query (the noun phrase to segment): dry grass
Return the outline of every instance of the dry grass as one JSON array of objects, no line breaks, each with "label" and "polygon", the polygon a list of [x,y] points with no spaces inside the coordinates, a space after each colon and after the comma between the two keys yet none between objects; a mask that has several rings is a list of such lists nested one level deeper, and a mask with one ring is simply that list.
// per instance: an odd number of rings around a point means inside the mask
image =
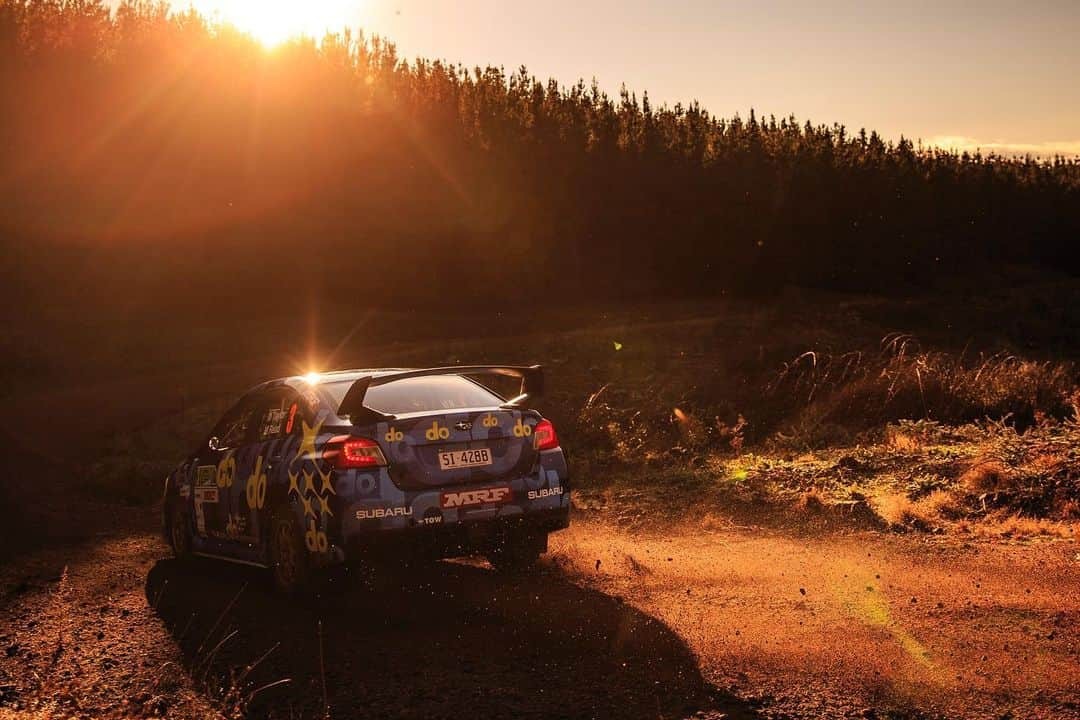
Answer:
[{"label": "dry grass", "polygon": [[826,494],[817,488],[811,488],[800,493],[796,503],[796,507],[799,511],[811,514],[821,514],[826,508],[830,501]]},{"label": "dry grass", "polygon": [[905,494],[896,492],[884,493],[872,498],[871,504],[876,513],[891,527],[924,530],[939,528],[951,518],[955,518],[961,510],[960,504],[952,493],[942,490],[937,490],[922,498],[912,499]]},{"label": "dry grass", "polygon": [[[786,363],[768,391],[793,399],[802,407],[787,424],[787,432],[812,445],[833,442],[836,438],[900,420],[928,419],[955,425],[983,419],[1006,419],[1020,429],[1032,426],[1041,418],[1064,419],[1073,416],[1077,395],[1077,369],[1072,363],[1030,360],[1003,353],[968,358],[964,354],[923,350],[912,336],[895,334],[884,337],[878,352],[854,351],[839,354],[809,351]],[[922,438],[899,432],[888,439],[896,449],[906,452],[917,451]]]},{"label": "dry grass", "polygon": [[1056,538],[1072,538],[1075,534],[1075,524],[1068,522],[999,512],[984,516],[959,517],[964,513],[962,503],[953,492],[937,490],[923,498],[914,501],[901,492],[882,493],[872,500],[873,509],[891,528],[905,530],[909,529],[926,531],[952,529],[988,538],[999,536],[1006,538],[1019,538],[1023,536],[1046,535]]},{"label": "dry grass", "polygon": [[915,503],[916,512],[923,517],[954,518],[962,511],[962,506],[953,494],[944,490],[935,490]]},{"label": "dry grass", "polygon": [[[716,461],[706,467],[714,479],[714,503],[731,508],[757,509],[756,515],[767,519],[769,513],[813,523],[824,514],[865,526],[935,532],[951,531],[985,522],[995,525],[994,533],[1062,535],[1053,523],[1073,523],[1080,518],[1080,423],[1045,419],[1023,432],[1004,423],[984,422],[952,427],[930,421],[903,421],[887,427],[878,441],[845,448],[834,447],[797,453],[771,448]],[[734,485],[731,480],[736,474],[743,479]]]},{"label": "dry grass", "polygon": [[1080,520],[1080,499],[1066,499],[1060,503],[1059,513],[1059,517],[1063,520],[1067,521]]},{"label": "dry grass", "polygon": [[889,425],[886,430],[885,444],[896,451],[904,453],[912,453],[920,450],[924,444],[920,438],[916,435],[905,431],[894,425]]},{"label": "dry grass", "polygon": [[[814,522],[813,515],[873,516],[895,527],[937,529],[960,520],[974,522],[1000,511],[1063,522],[1080,516],[1080,426],[1072,419],[1080,402],[1075,365],[999,354],[977,355],[924,349],[909,335],[888,335],[875,347],[881,327],[840,332],[835,317],[821,312],[688,305],[649,311],[628,310],[586,322],[580,329],[540,336],[533,334],[391,348],[341,362],[345,364],[424,366],[525,357],[550,358],[551,393],[540,409],[557,424],[571,456],[581,503],[681,506],[695,518],[707,510],[694,505],[711,492],[718,511],[738,505],[759,515],[792,513]],[[163,472],[196,441],[180,433],[204,432],[216,416],[215,398],[199,397],[187,404],[185,410],[117,437],[84,476],[105,495],[134,502],[156,501]],[[786,364],[781,361],[820,341],[847,348],[869,345],[869,351],[805,352]],[[604,493],[617,490],[618,502]]]},{"label": "dry grass", "polygon": [[996,538],[1048,537],[1066,539],[1075,539],[1080,536],[1078,523],[1050,520],[1043,518],[1032,518],[1016,514],[1005,516],[997,516],[976,521],[964,520],[957,523],[957,530],[977,537]]},{"label": "dry grass", "polygon": [[904,527],[908,525],[917,523],[924,524],[924,519],[915,513],[915,503],[902,493],[887,493],[874,497],[871,502],[873,508],[891,527]]},{"label": "dry grass", "polygon": [[1001,461],[994,459],[979,459],[960,476],[958,480],[959,489],[970,495],[982,497],[991,494],[1016,491],[1018,484],[1017,474],[1005,466]]}]

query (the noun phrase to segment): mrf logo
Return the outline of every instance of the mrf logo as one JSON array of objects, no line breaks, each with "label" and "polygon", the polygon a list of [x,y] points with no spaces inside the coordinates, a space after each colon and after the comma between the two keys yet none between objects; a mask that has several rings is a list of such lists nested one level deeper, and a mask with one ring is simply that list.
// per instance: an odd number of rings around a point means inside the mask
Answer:
[{"label": "mrf logo", "polygon": [[510,487],[495,487],[476,490],[469,490],[458,492],[446,492],[441,495],[441,507],[446,508],[454,508],[488,504],[498,504],[508,501],[512,492]]}]

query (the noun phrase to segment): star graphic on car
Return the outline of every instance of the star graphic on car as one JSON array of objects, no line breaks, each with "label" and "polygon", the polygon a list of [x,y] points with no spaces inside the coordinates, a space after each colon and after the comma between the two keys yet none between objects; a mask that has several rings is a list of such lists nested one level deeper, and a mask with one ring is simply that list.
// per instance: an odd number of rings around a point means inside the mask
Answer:
[{"label": "star graphic on car", "polygon": [[302,438],[293,461],[313,459],[316,457],[316,452],[315,443],[323,422],[322,420],[316,422],[314,426],[310,426],[303,420],[301,421],[302,431]]},{"label": "star graphic on car", "polygon": [[312,500],[309,496],[304,495],[300,498],[303,505],[305,518],[309,513],[312,517],[316,518],[318,517],[314,510],[312,506]]},{"label": "star graphic on car", "polygon": [[321,483],[321,487],[318,495],[327,495],[332,494],[336,495],[336,492],[333,487],[332,480],[332,472],[325,472],[321,469],[317,468],[318,473]]}]

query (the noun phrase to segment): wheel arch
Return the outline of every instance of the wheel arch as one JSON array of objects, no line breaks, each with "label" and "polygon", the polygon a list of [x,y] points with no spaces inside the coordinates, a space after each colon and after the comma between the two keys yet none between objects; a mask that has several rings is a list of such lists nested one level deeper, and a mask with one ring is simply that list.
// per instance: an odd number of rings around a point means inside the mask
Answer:
[{"label": "wheel arch", "polygon": [[269,541],[275,518],[281,513],[292,513],[299,521],[299,505],[290,497],[287,485],[280,482],[275,482],[270,484],[266,503],[261,513],[259,526],[260,536],[260,542],[263,552],[269,553],[270,546]]}]

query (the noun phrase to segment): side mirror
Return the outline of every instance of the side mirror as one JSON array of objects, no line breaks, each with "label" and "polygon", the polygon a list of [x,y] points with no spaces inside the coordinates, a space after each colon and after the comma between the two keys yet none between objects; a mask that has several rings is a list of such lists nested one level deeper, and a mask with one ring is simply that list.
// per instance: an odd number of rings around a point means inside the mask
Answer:
[{"label": "side mirror", "polygon": [[209,437],[208,445],[209,449],[213,451],[219,451],[224,449],[221,445],[220,439],[216,436]]}]

